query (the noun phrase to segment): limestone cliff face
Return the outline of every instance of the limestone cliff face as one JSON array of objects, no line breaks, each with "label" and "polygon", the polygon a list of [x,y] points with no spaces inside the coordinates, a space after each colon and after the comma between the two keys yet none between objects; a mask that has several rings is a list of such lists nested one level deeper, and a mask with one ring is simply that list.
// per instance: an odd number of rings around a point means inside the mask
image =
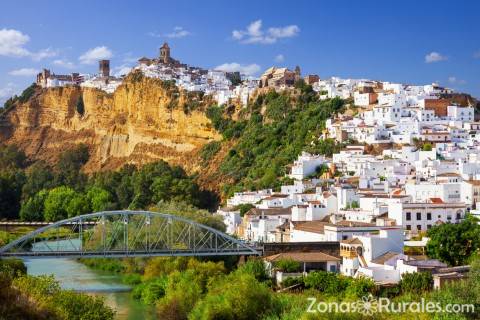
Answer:
[{"label": "limestone cliff face", "polygon": [[75,144],[84,143],[90,147],[91,157],[85,169],[92,172],[103,169],[115,169],[126,163],[142,164],[162,159],[174,164],[179,164],[191,170],[196,169],[195,164],[189,161],[203,145],[213,140],[219,140],[222,136],[213,129],[209,119],[205,116],[204,109],[212,102],[209,97],[180,91],[175,87],[159,80],[131,75],[124,82],[112,95],[93,88],[63,87],[38,90],[36,94],[26,103],[18,105],[7,113],[0,129],[1,141],[18,145],[32,158],[53,161],[58,157],[58,153]]}]

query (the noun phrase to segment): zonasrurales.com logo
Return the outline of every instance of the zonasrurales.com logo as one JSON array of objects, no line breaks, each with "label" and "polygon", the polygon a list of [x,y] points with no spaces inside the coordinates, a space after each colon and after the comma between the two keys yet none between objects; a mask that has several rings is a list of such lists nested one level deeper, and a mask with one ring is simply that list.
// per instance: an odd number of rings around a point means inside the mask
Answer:
[{"label": "zonasrurales.com logo", "polygon": [[370,294],[366,296],[363,296],[361,300],[357,301],[357,312],[358,312],[364,315],[372,315],[377,312],[378,306],[378,302],[376,298],[371,294]]},{"label": "zonasrurales.com logo", "polygon": [[312,313],[358,313],[366,316],[370,316],[376,313],[403,313],[407,312],[414,313],[475,313],[475,306],[472,304],[449,304],[443,305],[439,302],[427,301],[423,298],[419,301],[405,302],[394,302],[387,298],[377,298],[370,294],[355,301],[331,302],[319,301],[314,297],[309,297],[308,299],[309,303],[307,308],[307,312]]}]

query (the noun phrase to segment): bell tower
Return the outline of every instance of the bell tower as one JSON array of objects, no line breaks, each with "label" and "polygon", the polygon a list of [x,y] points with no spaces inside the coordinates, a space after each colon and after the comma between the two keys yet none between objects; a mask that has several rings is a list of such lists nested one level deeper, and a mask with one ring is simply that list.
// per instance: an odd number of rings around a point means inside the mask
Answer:
[{"label": "bell tower", "polygon": [[168,64],[170,61],[170,47],[167,45],[169,44],[165,42],[160,49],[160,61],[165,64]]}]

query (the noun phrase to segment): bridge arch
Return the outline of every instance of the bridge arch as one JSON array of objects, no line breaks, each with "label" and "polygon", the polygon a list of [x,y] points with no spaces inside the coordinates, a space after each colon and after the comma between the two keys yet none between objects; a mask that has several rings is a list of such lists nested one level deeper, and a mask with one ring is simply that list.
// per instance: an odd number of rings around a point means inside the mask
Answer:
[{"label": "bridge arch", "polygon": [[139,211],[122,210],[118,211],[105,211],[83,215],[59,221],[31,232],[8,244],[0,249],[0,257],[18,257],[41,258],[64,257],[129,257],[152,256],[211,256],[234,255],[260,255],[258,251],[239,240],[218,230],[180,216],[147,211]]}]

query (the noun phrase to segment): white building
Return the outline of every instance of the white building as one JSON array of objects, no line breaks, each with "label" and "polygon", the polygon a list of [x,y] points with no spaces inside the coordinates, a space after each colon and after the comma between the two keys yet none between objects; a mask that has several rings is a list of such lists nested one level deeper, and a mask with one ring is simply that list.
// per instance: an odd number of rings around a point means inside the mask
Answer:
[{"label": "white building", "polygon": [[317,168],[322,165],[327,163],[324,157],[320,155],[312,155],[303,151],[302,153],[298,158],[293,164],[290,175],[289,175],[292,179],[301,180],[316,172]]},{"label": "white building", "polygon": [[440,198],[433,198],[428,202],[402,203],[390,203],[388,207],[388,217],[394,219],[396,223],[408,231],[418,232],[419,231],[426,231],[438,223],[457,223],[464,219],[466,210],[466,205],[460,202],[452,203],[443,202]]}]

